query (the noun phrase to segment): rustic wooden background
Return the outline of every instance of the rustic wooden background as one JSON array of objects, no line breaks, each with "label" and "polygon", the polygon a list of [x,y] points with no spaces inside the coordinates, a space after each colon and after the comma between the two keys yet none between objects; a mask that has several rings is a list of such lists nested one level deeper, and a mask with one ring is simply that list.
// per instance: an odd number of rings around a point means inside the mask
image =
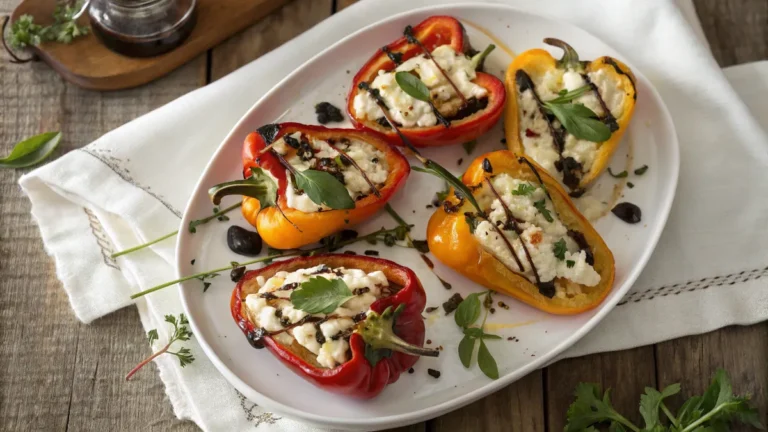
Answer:
[{"label": "rustic wooden background", "polygon": [[[1,170],[0,175],[0,431],[198,430],[193,423],[176,420],[152,365],[128,384],[122,379],[127,371],[149,353],[148,346],[135,309],[129,307],[86,326],[76,320],[40,239],[38,229],[30,216],[30,206],[17,185],[22,170]],[[768,322],[749,327],[735,327],[640,348],[562,361],[532,374],[493,395],[448,415],[401,430],[406,431],[561,431],[573,388],[578,381],[593,381],[614,389],[615,406],[638,422],[637,400],[645,386],[661,386],[681,381],[685,394],[703,391],[716,367],[728,369],[739,392],[751,392],[765,424],[768,401]],[[352,0],[295,0],[262,21],[155,83],[133,90],[111,93],[87,92],[64,82],[44,64],[12,65],[4,52],[0,53],[0,154],[7,154],[14,142],[43,131],[61,130],[64,137],[55,157],[86,144],[107,132],[198,87],[205,85],[279,46],[349,4]],[[697,11],[717,61],[723,66],[768,59],[768,0],[695,0]],[[19,0],[0,0],[0,15],[8,15]]]}]

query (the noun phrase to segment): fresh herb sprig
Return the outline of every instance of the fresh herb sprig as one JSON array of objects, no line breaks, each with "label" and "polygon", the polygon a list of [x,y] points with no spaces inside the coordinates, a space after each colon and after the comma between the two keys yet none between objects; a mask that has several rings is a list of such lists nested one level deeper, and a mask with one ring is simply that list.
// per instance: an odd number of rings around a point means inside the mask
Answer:
[{"label": "fresh herb sprig", "polygon": [[12,23],[7,44],[5,38],[5,28],[10,18],[6,17],[2,27],[2,35],[3,43],[15,63],[23,63],[35,59],[20,59],[9,49],[25,49],[33,46],[37,46],[41,43],[54,41],[67,44],[71,43],[74,39],[89,34],[89,27],[78,25],[76,21],[83,9],[83,0],[75,2],[70,1],[57,3],[53,13],[54,23],[48,26],[43,26],[35,23],[31,15],[23,15]]},{"label": "fresh herb sprig", "polygon": [[578,139],[582,139],[594,142],[603,142],[609,139],[611,135],[611,131],[609,127],[599,119],[593,111],[582,104],[572,102],[591,88],[587,85],[570,91],[564,90],[560,92],[559,96],[548,101],[542,101],[544,111],[555,116],[569,133]]},{"label": "fresh herb sprig", "polygon": [[[454,317],[456,324],[463,330],[464,336],[458,346],[459,357],[465,368],[471,367],[475,346],[479,345],[477,360],[480,370],[488,377],[492,379],[499,379],[499,373],[495,359],[486,346],[485,340],[499,340],[500,336],[487,333],[483,330],[492,301],[491,291],[481,293],[473,293],[469,295],[461,302],[456,310]],[[480,316],[482,307],[480,300],[480,296],[485,296],[485,313],[480,326],[473,326]]]},{"label": "fresh herb sprig", "polygon": [[[169,351],[171,345],[178,341],[188,341],[193,335],[187,326],[189,324],[186,316],[182,313],[178,318],[173,315],[165,315],[165,322],[170,323],[173,327],[173,331],[167,344],[162,348],[142,361],[127,374],[125,379],[128,380],[137,372],[147,364],[159,356],[166,353],[177,357],[182,368],[192,363],[195,359],[188,347],[182,347],[175,351]],[[159,338],[157,329],[152,329],[147,334],[148,341],[151,347]]]},{"label": "fresh herb sprig", "polygon": [[702,396],[694,396],[687,400],[675,415],[664,403],[665,399],[680,392],[680,384],[672,384],[659,391],[654,388],[646,387],[645,392],[640,399],[639,409],[645,424],[643,428],[638,427],[614,409],[610,400],[610,389],[602,393],[597,384],[581,383],[577,386],[575,393],[576,398],[568,410],[565,432],[597,431],[595,424],[609,424],[611,431],[656,432],[691,432],[728,431],[730,422],[738,422],[750,425],[761,430],[765,429],[761,423],[756,409],[749,405],[749,397],[735,396],[727,373],[721,369],[716,372],[710,385]]},{"label": "fresh herb sprig", "polygon": [[331,313],[348,300],[356,296],[353,293],[342,279],[327,279],[323,277],[314,277],[300,284],[299,288],[292,291],[289,299],[295,308],[311,314],[316,314],[320,313],[327,314]]},{"label": "fresh herb sprig", "polygon": [[[239,267],[253,264],[270,262],[278,258],[283,258],[301,255],[306,255],[310,256],[322,253],[328,252],[333,248],[334,250],[361,241],[382,241],[389,246],[390,239],[403,240],[407,231],[401,226],[393,228],[389,229],[383,228],[365,235],[336,242],[324,244],[313,248],[305,249],[296,249],[266,256],[243,262],[237,263]],[[132,295],[130,299],[135,299],[160,290],[178,283],[193,279],[199,279],[200,277],[232,270],[233,266],[230,264],[226,266],[190,275],[155,286],[148,289]]]},{"label": "fresh herb sprig", "polygon": [[24,168],[32,166],[44,160],[53,152],[60,142],[62,135],[60,132],[46,132],[26,139],[16,144],[10,153],[6,157],[0,158],[0,168]]},{"label": "fresh herb sprig", "polygon": [[[219,219],[231,211],[238,208],[242,205],[242,201],[228,207],[214,211],[212,215],[204,218],[191,221],[188,228],[190,233],[196,233],[196,227],[207,223],[214,219]],[[172,232],[153,240],[112,254],[110,258],[115,258],[124,255],[146,248],[178,234],[178,230]]]}]

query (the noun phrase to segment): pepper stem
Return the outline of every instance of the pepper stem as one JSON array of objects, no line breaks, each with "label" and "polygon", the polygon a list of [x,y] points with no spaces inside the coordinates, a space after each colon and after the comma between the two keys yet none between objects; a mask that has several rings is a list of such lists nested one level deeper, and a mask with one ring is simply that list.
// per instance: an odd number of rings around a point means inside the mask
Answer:
[{"label": "pepper stem", "polygon": [[495,49],[495,45],[490,44],[481,52],[477,54],[471,58],[471,65],[472,69],[477,70],[482,66],[483,62],[488,55]]},{"label": "pepper stem", "polygon": [[264,187],[261,185],[255,184],[252,179],[243,179],[222,183],[211,187],[208,192],[211,200],[215,205],[219,205],[223,196],[234,195],[239,195],[251,197],[259,199],[263,197],[264,191]]},{"label": "pepper stem", "polygon": [[435,349],[426,348],[410,344],[399,337],[394,332],[393,327],[397,316],[401,313],[405,306],[404,304],[400,304],[394,311],[390,305],[381,314],[371,311],[358,330],[364,341],[374,349],[388,349],[412,355],[436,357],[439,355],[439,351]]},{"label": "pepper stem", "polygon": [[562,40],[554,38],[546,38],[542,41],[549,45],[562,49],[564,52],[563,56],[558,62],[558,66],[565,68],[572,68],[581,71],[583,68],[583,62],[579,61],[579,56],[574,48]]}]

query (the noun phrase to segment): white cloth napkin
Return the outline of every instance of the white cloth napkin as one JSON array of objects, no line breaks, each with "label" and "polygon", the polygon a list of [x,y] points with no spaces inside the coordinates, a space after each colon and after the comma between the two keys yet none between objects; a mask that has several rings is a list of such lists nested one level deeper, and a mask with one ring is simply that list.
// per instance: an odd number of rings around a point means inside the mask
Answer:
[{"label": "white cloth napkin", "polygon": [[[755,117],[768,129],[768,62],[728,69],[725,76],[714,61],[697,25],[690,26],[674,1],[509,1],[514,6],[577,24],[611,44],[655,84],[672,113],[680,139],[682,164],[676,200],[665,231],[649,264],[627,297],[597,328],[564,355],[569,356],[627,348],[711,330],[733,324],[748,324],[768,319],[766,280],[768,276],[768,203],[762,192],[768,180],[768,138]],[[87,322],[130,304],[129,294],[173,278],[174,240],[167,240],[146,251],[112,260],[109,254],[178,229],[180,214],[206,161],[241,115],[272,86],[314,53],[359,28],[390,14],[434,3],[427,0],[368,0],[342,11],[277,50],[210,85],[189,94],[106,135],[96,141],[22,177],[19,184],[28,195],[48,253],[55,258],[57,271],[78,318]],[[177,417],[195,421],[204,430],[267,430],[312,430],[307,426],[269,414],[243,398],[220,376],[193,340],[189,344],[198,360],[182,370],[174,359],[161,355],[156,361]],[[183,311],[175,289],[167,289],[137,301],[143,327],[165,330],[161,317]],[[688,0],[682,10],[692,12]]]}]

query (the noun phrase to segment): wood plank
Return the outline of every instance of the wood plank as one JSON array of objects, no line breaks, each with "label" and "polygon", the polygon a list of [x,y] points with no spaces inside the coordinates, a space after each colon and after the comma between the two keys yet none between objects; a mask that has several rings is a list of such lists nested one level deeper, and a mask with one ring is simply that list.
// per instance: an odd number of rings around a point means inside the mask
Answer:
[{"label": "wood plank", "polygon": [[337,12],[357,2],[359,0],[336,0],[336,10]]},{"label": "wood plank", "polygon": [[[768,360],[768,321],[760,324],[748,327],[734,326],[701,335],[687,337],[657,344],[656,351],[657,374],[660,387],[679,382],[682,386],[682,392],[672,400],[671,404],[676,410],[687,397],[703,393],[717,368],[722,368],[729,372],[735,394],[752,394],[753,403],[760,411],[763,425],[768,423]],[[733,430],[752,430],[748,428],[739,428]]]},{"label": "wood plank", "polygon": [[332,0],[294,0],[269,16],[245,31],[231,38],[219,46],[212,50],[211,79],[215,80],[256,59],[302,33],[329,16],[332,10]]},{"label": "wood plank", "polygon": [[[81,325],[73,315],[66,295],[56,277],[53,263],[44,252],[37,227],[31,218],[29,201],[22,195],[17,183],[19,176],[28,170],[0,170],[0,288],[0,384],[0,430],[64,430],[73,425],[78,430],[146,429],[152,424],[183,426],[172,413],[159,377],[149,369],[141,380],[123,385],[122,376],[149,351],[136,311],[130,308],[111,315],[90,326]],[[130,91],[102,94],[82,90],[66,83],[44,64],[12,65],[3,51],[0,58],[0,153],[6,154],[16,141],[43,131],[62,130],[64,138],[53,157],[58,157],[89,142],[120,125],[204,84],[205,56],[200,57],[167,77],[146,87]]]},{"label": "wood plank", "polygon": [[544,399],[542,383],[542,371],[536,371],[494,394],[458,410],[439,417],[429,422],[428,430],[435,432],[458,431],[511,432],[536,432],[545,430],[544,405]]},{"label": "wood plank", "polygon": [[714,56],[722,67],[749,62],[768,59],[768,0],[747,0],[733,1],[711,0],[693,0],[705,34],[713,52]]},{"label": "wood plank", "polygon": [[547,431],[561,431],[565,427],[567,410],[573,400],[573,392],[579,382],[591,382],[599,384],[603,390],[611,388],[613,405],[630,420],[638,425],[641,420],[638,410],[639,398],[646,386],[655,386],[655,374],[654,353],[652,345],[629,350],[597,354],[585,357],[563,360],[547,368],[545,372],[546,380]]}]

